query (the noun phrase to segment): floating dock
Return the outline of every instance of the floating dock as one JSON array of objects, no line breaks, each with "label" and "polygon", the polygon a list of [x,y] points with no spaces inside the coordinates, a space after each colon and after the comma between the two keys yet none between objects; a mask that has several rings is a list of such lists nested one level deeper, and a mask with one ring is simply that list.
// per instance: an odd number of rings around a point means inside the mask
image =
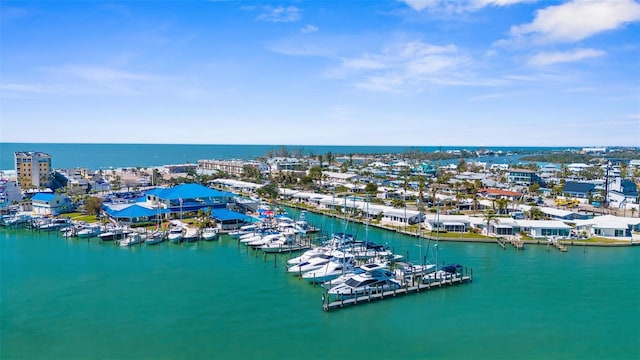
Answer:
[{"label": "floating dock", "polygon": [[369,303],[375,301],[393,298],[399,296],[412,294],[425,293],[431,290],[457,285],[467,284],[472,282],[472,271],[467,275],[463,275],[428,283],[419,283],[416,285],[412,285],[408,282],[398,289],[378,292],[375,291],[355,297],[330,301],[328,295],[323,295],[323,302],[322,306],[324,311],[331,311],[354,305]]}]

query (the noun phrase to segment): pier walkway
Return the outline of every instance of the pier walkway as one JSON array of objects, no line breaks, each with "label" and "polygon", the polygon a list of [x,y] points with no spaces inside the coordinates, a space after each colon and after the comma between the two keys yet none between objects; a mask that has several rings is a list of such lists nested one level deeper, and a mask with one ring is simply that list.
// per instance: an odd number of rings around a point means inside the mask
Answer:
[{"label": "pier walkway", "polygon": [[425,293],[431,290],[456,285],[466,284],[472,282],[472,271],[467,275],[458,276],[448,279],[427,283],[419,283],[416,285],[410,285],[408,281],[404,286],[394,290],[384,291],[375,291],[355,297],[331,301],[327,295],[323,295],[323,302],[322,306],[324,311],[328,311],[335,310],[354,305],[369,303],[374,301],[387,299],[410,294]]}]

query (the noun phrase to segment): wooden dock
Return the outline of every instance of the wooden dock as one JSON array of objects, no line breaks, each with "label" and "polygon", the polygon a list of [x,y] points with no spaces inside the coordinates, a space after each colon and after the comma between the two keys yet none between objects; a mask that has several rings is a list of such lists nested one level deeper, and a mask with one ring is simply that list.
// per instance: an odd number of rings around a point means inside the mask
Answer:
[{"label": "wooden dock", "polygon": [[404,286],[395,290],[375,292],[351,298],[332,301],[329,300],[328,296],[323,296],[323,311],[329,311],[339,309],[349,306],[368,303],[375,301],[393,298],[399,296],[411,294],[424,293],[428,292],[430,290],[456,285],[466,284],[472,282],[472,271],[469,275],[465,275],[439,281],[428,283],[420,283],[416,285],[410,285],[408,281]]},{"label": "wooden dock", "polygon": [[512,245],[518,250],[523,250],[524,248],[524,242],[516,237],[510,237],[509,239],[508,237],[508,242]]},{"label": "wooden dock", "polygon": [[553,246],[560,250],[562,252],[567,252],[567,248],[562,244],[558,241],[554,241],[553,243],[552,241]]},{"label": "wooden dock", "polygon": [[498,237],[495,238],[495,239],[498,245],[499,245],[504,249],[506,249],[506,245],[502,238]]}]

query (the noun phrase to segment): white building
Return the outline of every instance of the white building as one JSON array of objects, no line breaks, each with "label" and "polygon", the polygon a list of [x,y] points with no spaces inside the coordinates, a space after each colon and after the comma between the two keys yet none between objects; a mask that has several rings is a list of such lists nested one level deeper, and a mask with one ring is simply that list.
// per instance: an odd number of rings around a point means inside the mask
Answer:
[{"label": "white building", "polygon": [[36,214],[45,215],[57,215],[65,212],[71,210],[71,201],[69,197],[65,195],[61,194],[47,193],[36,193],[31,199],[32,209]]},{"label": "white building", "polygon": [[631,239],[634,231],[640,231],[640,218],[620,217],[608,215],[594,217],[593,219],[576,221],[576,230],[580,232],[584,231],[591,235],[613,238],[624,238]]}]

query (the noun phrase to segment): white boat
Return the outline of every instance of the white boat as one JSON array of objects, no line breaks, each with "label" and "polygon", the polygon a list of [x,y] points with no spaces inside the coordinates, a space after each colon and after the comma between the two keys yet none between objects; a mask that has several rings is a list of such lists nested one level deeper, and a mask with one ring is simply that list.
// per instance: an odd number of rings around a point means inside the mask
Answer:
[{"label": "white boat", "polygon": [[325,254],[332,250],[330,247],[318,247],[307,250],[299,256],[291,259],[287,260],[287,264],[291,266],[299,264],[306,261],[310,258]]},{"label": "white boat", "polygon": [[80,230],[76,231],[76,236],[80,238],[86,238],[95,237],[102,233],[102,227],[98,224],[94,224],[85,226]]},{"label": "white boat", "polygon": [[317,269],[303,273],[301,277],[313,283],[323,283],[337,278],[340,276],[353,270],[355,265],[355,257],[351,254],[346,253],[341,255],[334,255],[327,264]]},{"label": "white boat", "polygon": [[180,226],[173,226],[170,230],[167,236],[167,239],[171,242],[175,243],[179,243],[182,241],[184,234],[184,229]]},{"label": "white boat", "polygon": [[415,276],[425,275],[431,273],[435,271],[436,265],[434,264],[420,264],[418,265],[410,263],[405,263],[407,264],[402,264],[394,270],[396,277],[401,278],[409,278]]},{"label": "white boat", "polygon": [[308,246],[298,242],[296,238],[295,234],[282,234],[281,236],[270,242],[260,247],[261,250],[268,253],[282,253],[302,250],[303,249],[308,248]]},{"label": "white boat", "polygon": [[331,289],[331,288],[344,283],[348,279],[355,275],[364,273],[368,271],[384,270],[388,269],[388,262],[375,262],[369,263],[356,267],[350,271],[332,280],[324,282],[321,286],[327,289]]},{"label": "white boat", "polygon": [[199,240],[200,238],[200,232],[198,228],[193,226],[188,226],[190,227],[187,227],[185,232],[183,236],[183,241],[188,242],[195,242]]},{"label": "white boat", "polygon": [[463,277],[462,276],[462,266],[457,264],[452,264],[441,267],[442,268],[434,272],[432,272],[422,277],[422,281],[425,283],[431,283],[436,282],[449,281]]},{"label": "white boat", "polygon": [[271,234],[260,237],[261,238],[245,243],[248,245],[255,248],[260,247],[278,239],[280,239],[283,235],[279,233],[274,233],[276,234]]},{"label": "white boat", "polygon": [[293,266],[289,267],[287,271],[294,274],[300,274],[317,269],[323,266],[329,262],[332,257],[331,255],[324,254],[308,259],[308,260]]},{"label": "white boat", "polygon": [[203,240],[207,241],[218,240],[219,236],[219,232],[217,228],[211,227],[207,227],[202,230],[201,236]]},{"label": "white boat", "polygon": [[108,241],[115,240],[124,239],[128,233],[128,231],[123,228],[119,227],[114,227],[116,228],[111,228],[104,232],[98,235],[98,238],[103,241]]},{"label": "white boat", "polygon": [[154,231],[154,232],[148,235],[144,241],[146,245],[153,245],[158,244],[164,241],[166,237],[165,233],[161,231]]},{"label": "white boat", "polygon": [[38,230],[43,231],[50,231],[57,230],[61,228],[69,226],[70,222],[66,219],[50,219],[50,221],[44,223],[39,225]]},{"label": "white boat", "polygon": [[242,226],[237,230],[229,232],[229,235],[234,238],[237,238],[245,234],[252,233],[258,230],[258,225],[254,224],[249,224],[251,225],[246,225]]},{"label": "white boat", "polygon": [[345,298],[365,295],[371,293],[388,291],[400,288],[402,284],[394,278],[394,274],[390,271],[386,270],[377,270],[375,271],[367,271],[361,274],[357,274],[345,280],[342,284],[332,287],[328,292],[329,296],[334,296],[338,298]]},{"label": "white boat", "polygon": [[119,246],[121,247],[125,247],[134,245],[139,244],[145,241],[145,240],[141,234],[136,232],[133,232],[129,234],[128,233],[127,237],[119,242]]}]

